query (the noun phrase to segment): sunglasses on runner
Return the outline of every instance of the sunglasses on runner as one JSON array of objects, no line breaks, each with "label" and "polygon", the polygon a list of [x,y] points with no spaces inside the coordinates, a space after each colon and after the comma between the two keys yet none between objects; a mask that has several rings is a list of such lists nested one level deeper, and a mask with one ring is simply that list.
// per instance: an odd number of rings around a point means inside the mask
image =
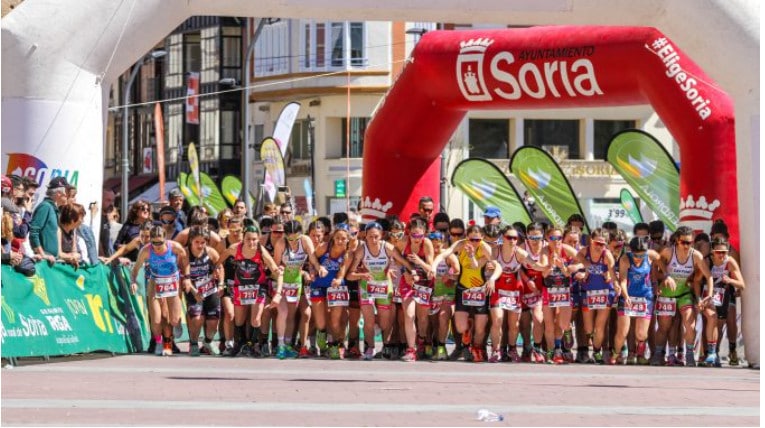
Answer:
[{"label": "sunglasses on runner", "polygon": [[282,230],[271,230],[271,234],[279,235],[284,234],[284,231]]},{"label": "sunglasses on runner", "polygon": [[478,237],[480,238],[470,238],[468,239],[472,242],[478,242],[482,241],[482,238]]},{"label": "sunglasses on runner", "polygon": [[678,240],[678,243],[687,246],[689,246],[693,244],[693,241],[691,240]]},{"label": "sunglasses on runner", "polygon": [[592,243],[597,246],[601,247],[606,245],[606,243],[604,242],[597,241],[593,241]]},{"label": "sunglasses on runner", "polygon": [[159,247],[164,245],[165,243],[165,241],[151,241],[151,245],[155,247]]},{"label": "sunglasses on runner", "polygon": [[544,238],[541,236],[527,236],[527,239],[533,241],[540,241]]},{"label": "sunglasses on runner", "polygon": [[297,236],[291,237],[286,237],[287,241],[293,242],[296,241],[300,239],[302,235],[300,234],[295,235]]},{"label": "sunglasses on runner", "polygon": [[552,242],[557,241],[561,241],[562,239],[562,237],[560,236],[550,236],[549,235],[548,240]]},{"label": "sunglasses on runner", "polygon": [[504,238],[508,240],[518,241],[519,237],[515,235],[504,235]]},{"label": "sunglasses on runner", "polygon": [[411,236],[410,237],[414,239],[420,239],[424,237],[426,235],[422,234],[417,234],[413,233],[409,235]]},{"label": "sunglasses on runner", "polygon": [[729,252],[727,251],[729,250],[713,250],[714,253],[717,254],[723,255]]}]

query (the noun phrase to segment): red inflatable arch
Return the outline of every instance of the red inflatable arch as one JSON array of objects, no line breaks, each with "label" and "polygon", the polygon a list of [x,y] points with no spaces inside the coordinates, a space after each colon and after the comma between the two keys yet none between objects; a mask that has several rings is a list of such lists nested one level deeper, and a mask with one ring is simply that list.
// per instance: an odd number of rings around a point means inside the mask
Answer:
[{"label": "red inflatable arch", "polygon": [[406,67],[376,111],[365,135],[362,213],[367,218],[400,213],[404,218],[416,211],[419,197],[431,195],[438,205],[441,151],[468,110],[489,109],[570,108],[646,104],[650,103],[679,144],[682,162],[680,181],[681,208],[680,223],[709,231],[712,219],[723,218],[728,225],[734,245],[738,245],[739,234],[733,104],[729,97],[686,55],[660,32],[653,28],[635,27],[586,27],[563,26],[520,29],[461,31],[436,31],[425,34],[416,46]]}]

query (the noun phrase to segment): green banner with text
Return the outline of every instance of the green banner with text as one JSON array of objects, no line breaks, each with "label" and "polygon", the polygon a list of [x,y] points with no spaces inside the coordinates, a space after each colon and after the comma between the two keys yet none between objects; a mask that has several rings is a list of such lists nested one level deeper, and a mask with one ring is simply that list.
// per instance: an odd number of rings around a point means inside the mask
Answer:
[{"label": "green banner with text", "polygon": [[679,170],[673,159],[659,141],[646,132],[638,130],[626,130],[615,135],[608,146],[607,159],[645,203],[656,213],[669,229],[675,230],[679,220]]},{"label": "green banner with text", "polygon": [[572,214],[580,214],[585,220],[585,232],[589,233],[589,227],[582,210],[570,184],[553,158],[545,151],[539,148],[531,146],[524,146],[515,151],[510,162],[510,168],[513,174],[520,179],[530,195],[534,197],[536,204],[553,224],[563,228],[567,220]]},{"label": "green banner with text", "polygon": [[111,268],[102,264],[75,269],[69,265],[61,264],[50,266],[45,263],[36,263],[36,275],[28,278],[16,272],[8,265],[2,266],[2,310],[0,332],[2,339],[2,357],[52,356],[103,351],[118,353],[141,352],[149,341],[148,321],[144,293],[130,294],[127,285],[128,272],[126,267]]},{"label": "green banner with text", "polygon": [[452,185],[458,188],[467,195],[470,200],[484,211],[489,206],[494,206],[500,209],[503,221],[508,224],[519,221],[527,224],[531,222],[531,218],[516,190],[502,171],[490,162],[482,159],[471,158],[463,161],[456,167],[452,175]]}]

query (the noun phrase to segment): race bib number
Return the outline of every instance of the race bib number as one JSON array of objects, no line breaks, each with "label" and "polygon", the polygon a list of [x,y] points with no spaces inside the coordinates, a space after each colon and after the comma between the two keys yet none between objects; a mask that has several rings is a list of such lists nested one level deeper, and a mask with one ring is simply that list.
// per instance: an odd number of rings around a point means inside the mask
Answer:
[{"label": "race bib number", "polygon": [[197,292],[203,299],[217,292],[217,288],[216,283],[211,277],[207,276],[196,283]]},{"label": "race bib number", "polygon": [[424,305],[428,306],[430,305],[431,297],[433,289],[429,287],[418,285],[413,286],[414,292],[414,299],[416,304]]},{"label": "race bib number", "polygon": [[676,298],[672,297],[658,297],[656,300],[656,312],[655,310],[657,316],[675,316],[677,308],[677,303]]},{"label": "race bib number", "polygon": [[338,286],[336,287],[329,287],[327,290],[327,307],[347,307],[349,304],[349,291],[347,286]]},{"label": "race bib number", "polygon": [[392,300],[393,303],[402,303],[403,301],[402,297],[400,293],[400,290],[398,286],[395,286],[394,289]]},{"label": "race bib number", "polygon": [[571,307],[571,296],[570,287],[563,287],[554,287],[548,288],[549,302],[548,306],[552,308],[559,307]]},{"label": "race bib number", "polygon": [[718,307],[723,306],[724,299],[725,289],[724,287],[714,287],[713,292],[713,303],[715,307]]},{"label": "race bib number", "polygon": [[241,286],[235,287],[235,297],[234,301],[239,303],[239,305],[248,305],[256,303],[259,291],[259,286],[255,285],[249,285],[245,286]]},{"label": "race bib number", "polygon": [[163,298],[177,296],[179,289],[179,283],[177,277],[167,277],[163,278],[155,278],[155,298]]},{"label": "race bib number", "polygon": [[285,299],[287,303],[297,303],[298,301],[301,284],[293,283],[284,283],[282,287],[282,292]]},{"label": "race bib number", "polygon": [[476,288],[467,289],[462,292],[462,301],[464,306],[479,307],[485,305],[486,301],[486,291],[485,287],[480,287]]},{"label": "race bib number", "polygon": [[608,308],[608,303],[609,291],[607,288],[602,290],[590,290],[586,291],[587,303],[587,308],[591,310],[606,309]]},{"label": "race bib number", "polygon": [[540,292],[536,290],[536,292],[523,295],[522,300],[525,305],[530,308],[535,307],[541,303],[542,303],[542,296]]},{"label": "race bib number", "polygon": [[518,312],[522,309],[520,303],[520,291],[516,290],[512,291],[499,289],[498,291],[499,295],[499,306],[501,309],[516,312]]},{"label": "race bib number", "polygon": [[369,298],[376,299],[388,299],[388,291],[389,283],[386,281],[367,281],[367,293]]},{"label": "race bib number", "polygon": [[625,316],[632,317],[645,317],[650,314],[648,314],[648,303],[646,298],[642,297],[631,297],[630,299],[631,303],[629,307],[625,307],[624,312]]}]

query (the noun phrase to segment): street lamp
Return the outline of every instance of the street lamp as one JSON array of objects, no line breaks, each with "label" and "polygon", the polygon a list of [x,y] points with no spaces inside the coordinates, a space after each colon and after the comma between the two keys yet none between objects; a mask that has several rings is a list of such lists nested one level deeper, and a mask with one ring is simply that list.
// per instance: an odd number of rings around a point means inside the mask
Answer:
[{"label": "street lamp", "polygon": [[128,210],[129,190],[128,182],[129,180],[129,152],[128,111],[131,100],[131,91],[134,80],[143,64],[148,60],[155,60],[168,54],[166,50],[155,50],[141,58],[139,62],[134,65],[127,83],[124,89],[124,100],[122,124],[123,128],[122,151],[122,172],[121,201],[121,219],[127,219]]}]

